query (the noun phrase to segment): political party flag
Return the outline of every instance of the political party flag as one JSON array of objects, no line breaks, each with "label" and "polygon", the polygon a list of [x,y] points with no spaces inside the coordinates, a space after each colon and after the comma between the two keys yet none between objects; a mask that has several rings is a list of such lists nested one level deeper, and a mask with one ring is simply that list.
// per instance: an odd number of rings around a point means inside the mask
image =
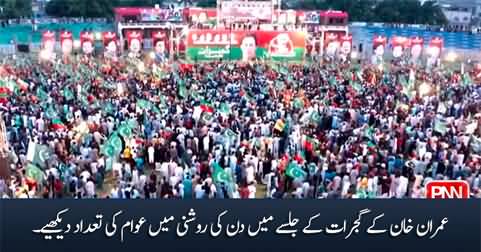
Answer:
[{"label": "political party flag", "polygon": [[33,164],[28,164],[26,168],[26,174],[25,172],[26,177],[34,180],[38,183],[41,183],[44,179],[44,172],[38,167]]},{"label": "political party flag", "polygon": [[231,177],[216,161],[213,165],[213,179],[215,183],[222,183],[227,184],[231,182]]},{"label": "political party flag", "polygon": [[435,119],[434,126],[434,131],[435,131],[442,134],[442,135],[446,134],[447,130],[447,123],[445,119],[443,118],[439,118],[439,117]]},{"label": "political party flag", "polygon": [[311,111],[310,117],[310,121],[314,124],[319,124],[321,120],[321,117],[317,111],[313,111],[312,113]]},{"label": "political party flag", "polygon": [[147,109],[151,106],[150,105],[149,101],[142,99],[138,99],[140,100],[137,100],[136,106],[140,109]]},{"label": "political party flag", "polygon": [[180,97],[184,99],[187,98],[187,91],[185,83],[182,81],[183,82],[179,83],[178,94]]},{"label": "political party flag", "polygon": [[105,171],[108,172],[112,170],[114,159],[111,157],[107,157],[105,163]]},{"label": "political party flag", "polygon": [[64,88],[63,91],[63,97],[68,101],[70,101],[74,99],[74,95],[72,91],[68,88]]},{"label": "political party flag", "polygon": [[213,113],[203,112],[201,115],[201,116],[200,120],[205,124],[211,124],[213,122],[214,118],[212,114]]},{"label": "political party flag", "polygon": [[204,100],[201,101],[201,103],[200,107],[203,112],[213,113],[214,112],[214,108],[211,102],[204,99]]},{"label": "political party flag", "polygon": [[113,133],[108,140],[108,145],[110,145],[114,150],[115,154],[120,154],[120,153],[122,150],[122,145],[123,147],[122,141],[118,135],[117,133]]},{"label": "political party flag", "polygon": [[62,130],[66,128],[66,127],[60,118],[57,117],[57,118],[52,119],[52,128],[55,130]]},{"label": "political party flag", "polygon": [[286,169],[285,174],[290,177],[294,179],[302,178],[306,176],[307,175],[305,171],[302,169],[300,167],[297,163],[293,162],[290,162]]},{"label": "political party flag", "polygon": [[48,94],[43,88],[39,87],[37,90],[37,91],[36,95],[39,100],[43,101],[47,99],[48,98]]},{"label": "political party flag", "polygon": [[119,127],[118,131],[119,135],[121,135],[124,139],[125,140],[130,139],[132,136],[132,130],[130,126],[126,123],[124,123]]},{"label": "political party flag", "polygon": [[295,98],[293,102],[293,105],[295,109],[300,109],[304,107],[304,101],[300,98]]},{"label": "political party flag", "polygon": [[109,158],[111,158],[115,156],[116,155],[116,151],[114,147],[114,146],[110,145],[112,144],[107,143],[105,144],[101,147],[101,149],[103,154]]},{"label": "political party flag", "polygon": [[45,110],[45,117],[48,119],[53,119],[57,117],[57,111],[55,110],[51,104],[49,104]]},{"label": "political party flag", "polygon": [[463,76],[463,84],[464,86],[468,86],[472,84],[472,81],[470,76],[469,73],[464,73]]},{"label": "political party flag", "polygon": [[278,119],[276,122],[275,127],[274,125],[274,129],[280,132],[283,132],[285,128],[286,124],[285,123],[282,119]]},{"label": "political party flag", "polygon": [[219,112],[224,115],[226,116],[230,114],[230,108],[228,104],[224,102],[220,104]]}]

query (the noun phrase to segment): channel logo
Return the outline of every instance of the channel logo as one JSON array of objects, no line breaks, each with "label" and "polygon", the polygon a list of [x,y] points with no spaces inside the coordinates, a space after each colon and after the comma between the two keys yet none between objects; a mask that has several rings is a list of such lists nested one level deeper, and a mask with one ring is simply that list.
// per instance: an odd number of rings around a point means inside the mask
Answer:
[{"label": "channel logo", "polygon": [[439,180],[437,181],[431,181],[426,184],[426,198],[429,199],[468,199],[470,195],[470,188],[469,184],[465,181],[453,180]]}]

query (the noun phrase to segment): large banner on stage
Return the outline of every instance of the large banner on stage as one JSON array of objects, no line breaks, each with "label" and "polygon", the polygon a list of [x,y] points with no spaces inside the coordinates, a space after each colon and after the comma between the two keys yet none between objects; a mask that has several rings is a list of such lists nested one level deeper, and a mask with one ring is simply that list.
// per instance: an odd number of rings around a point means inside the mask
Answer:
[{"label": "large banner on stage", "polygon": [[42,35],[42,48],[45,50],[49,52],[53,52],[55,48],[56,37],[55,32],[49,31],[45,31]]},{"label": "large banner on stage", "polygon": [[262,31],[240,31],[218,30],[190,30],[187,36],[187,58],[193,60],[213,60],[224,59],[248,61],[258,59],[284,60],[293,61],[302,61],[306,45],[306,32],[300,32]]}]

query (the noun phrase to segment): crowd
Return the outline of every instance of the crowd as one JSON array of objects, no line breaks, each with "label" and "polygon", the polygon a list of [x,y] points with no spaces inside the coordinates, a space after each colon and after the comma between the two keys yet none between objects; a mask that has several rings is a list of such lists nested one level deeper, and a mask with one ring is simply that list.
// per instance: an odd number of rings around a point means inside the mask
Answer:
[{"label": "crowd", "polygon": [[367,64],[282,64],[259,62],[249,64],[218,62],[209,63],[156,65],[151,62],[130,61],[122,59],[118,62],[84,58],[67,62],[39,62],[35,60],[18,58],[0,65],[0,99],[8,144],[9,178],[0,179],[0,195],[9,198],[195,198],[423,198],[425,183],[434,180],[465,180],[470,184],[472,197],[481,197],[480,182],[481,156],[481,88],[472,72],[465,73],[438,68],[427,70],[421,66],[389,64],[377,68]]}]

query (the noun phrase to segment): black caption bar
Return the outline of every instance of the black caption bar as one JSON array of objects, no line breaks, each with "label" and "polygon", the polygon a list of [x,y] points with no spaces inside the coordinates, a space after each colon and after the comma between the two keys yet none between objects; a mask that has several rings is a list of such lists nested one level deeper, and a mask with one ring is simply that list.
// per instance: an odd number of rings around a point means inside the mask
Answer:
[{"label": "black caption bar", "polygon": [[205,251],[242,251],[248,250],[271,251],[299,251],[316,249],[342,251],[355,250],[366,251],[450,251],[480,251],[481,219],[481,202],[474,200],[333,200],[301,201],[291,200],[273,201],[267,200],[233,201],[174,201],[152,200],[139,201],[103,200],[60,200],[56,201],[38,200],[4,200],[0,202],[2,244],[1,251],[29,252],[40,248],[44,251],[127,251],[138,250]]}]

